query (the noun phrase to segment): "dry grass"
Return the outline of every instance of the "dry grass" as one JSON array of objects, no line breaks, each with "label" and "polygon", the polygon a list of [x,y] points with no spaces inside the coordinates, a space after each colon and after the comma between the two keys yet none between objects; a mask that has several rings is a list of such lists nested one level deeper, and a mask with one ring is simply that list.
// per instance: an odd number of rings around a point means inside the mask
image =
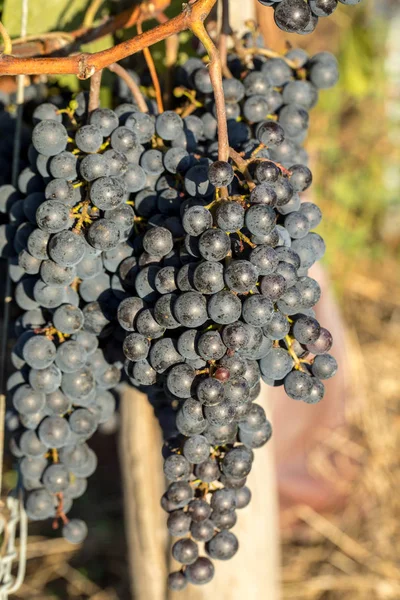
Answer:
[{"label": "dry grass", "polygon": [[342,308],[348,329],[351,388],[347,430],[335,432],[310,455],[309,467],[313,472],[326,473],[326,457],[335,449],[334,462],[329,464],[338,485],[350,485],[342,475],[357,466],[357,476],[353,481],[345,508],[334,515],[320,515],[308,507],[298,507],[296,511],[302,525],[283,543],[283,599],[350,600],[400,599],[400,574],[397,541],[400,536],[400,466],[398,458],[400,447],[400,421],[399,417],[400,391],[398,365],[400,354],[400,289],[397,263],[383,265],[375,265],[376,272],[371,274],[371,266],[366,265],[346,276],[342,273],[343,291]]}]

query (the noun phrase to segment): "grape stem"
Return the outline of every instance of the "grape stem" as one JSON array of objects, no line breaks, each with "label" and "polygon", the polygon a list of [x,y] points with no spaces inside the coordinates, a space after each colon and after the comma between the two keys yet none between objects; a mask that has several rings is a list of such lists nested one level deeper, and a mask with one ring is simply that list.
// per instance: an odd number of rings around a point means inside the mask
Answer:
[{"label": "grape stem", "polygon": [[[177,63],[179,47],[179,37],[175,34],[165,39],[165,46],[166,54],[164,63],[166,67],[165,80],[165,88],[163,96],[164,105],[169,106],[172,97],[172,93],[174,85],[174,67]],[[161,24],[168,21],[168,17],[162,12],[158,12],[155,16],[156,20]]]},{"label": "grape stem", "polygon": [[67,337],[69,337],[69,334],[64,334],[58,330],[52,325],[49,325],[43,328],[37,328],[33,330],[35,334],[44,334],[46,338],[50,339],[48,340],[53,340],[55,335],[57,336],[60,343],[61,343],[65,342]]},{"label": "grape stem", "polygon": [[77,218],[77,222],[74,227],[72,231],[79,232],[85,224],[91,224],[92,220],[89,214],[90,204],[90,200],[86,200],[82,203],[81,203],[79,216],[77,216],[76,212],[71,215],[75,218]]},{"label": "grape stem", "polygon": [[3,54],[7,55],[11,55],[12,53],[12,43],[10,35],[9,35],[7,30],[4,26],[2,22],[0,20],[0,33],[3,39],[4,45],[3,50]]},{"label": "grape stem", "polygon": [[242,241],[247,244],[252,248],[255,248],[256,246],[248,237],[239,230],[237,230],[236,233],[241,241]]},{"label": "grape stem", "polygon": [[148,112],[148,107],[139,87],[133,78],[130,76],[128,71],[118,63],[113,63],[107,67],[108,70],[114,73],[119,77],[125,82],[133,97],[140,111],[145,113]]},{"label": "grape stem", "polygon": [[230,25],[229,12],[229,0],[221,0],[222,4],[222,17],[221,28],[219,38],[219,51],[221,60],[221,64],[223,73],[226,78],[232,78],[232,74],[229,69],[227,63],[227,43],[228,37],[232,36],[232,29]]},{"label": "grape stem", "polygon": [[93,74],[93,75],[90,79],[90,87],[88,107],[88,111],[89,115],[100,106],[100,94],[102,74],[102,70],[100,70]]},{"label": "grape stem", "polygon": [[[150,73],[155,92],[158,111],[160,113],[164,112],[161,88],[157,72],[152,55],[148,47],[144,47],[143,50],[143,54],[148,68]],[[140,19],[137,24],[137,31],[139,35],[143,34],[142,23]]]},{"label": "grape stem", "polygon": [[[105,50],[94,53],[79,53],[64,57],[37,57],[31,58],[12,56],[3,53],[0,57],[0,75],[16,75],[20,74],[33,75],[75,74],[81,79],[88,79],[97,71],[106,67],[169,37],[190,28],[194,34],[193,25],[202,37],[203,45],[208,35],[205,31],[203,24],[217,0],[197,0],[183,6],[182,12],[177,16],[157,26],[150,30]],[[139,17],[143,20],[143,15],[138,7],[138,12],[134,11],[125,16],[121,26],[131,26],[138,21]],[[102,36],[109,32],[117,29],[114,22],[107,27],[101,30]],[[214,58],[212,71],[218,73],[218,61]],[[153,3],[153,10],[150,14],[154,15],[156,3]],[[95,37],[90,39],[98,39],[99,35],[92,32]]]},{"label": "grape stem", "polygon": [[238,153],[233,149],[229,147],[229,156],[233,161],[242,175],[243,175],[248,184],[249,189],[251,190],[256,186],[248,170],[248,161],[242,158],[239,153]]},{"label": "grape stem", "polygon": [[298,370],[303,371],[305,370],[302,365],[302,362],[293,349],[292,344],[292,340],[290,336],[286,335],[284,339],[287,346],[288,352],[293,359],[295,364],[295,369]]},{"label": "grape stem", "polygon": [[63,493],[61,492],[56,494],[57,500],[58,498],[58,503],[56,511],[56,516],[53,522],[53,529],[58,529],[58,519],[61,519],[64,525],[68,524],[69,520],[68,518],[63,511]]},{"label": "grape stem", "polygon": [[[218,132],[218,159],[227,163],[229,156],[229,146],[226,113],[225,102],[222,83],[222,70],[219,52],[208,34],[204,26],[203,20],[195,19],[190,22],[189,26],[191,30],[201,42],[206,50],[210,60],[209,67],[209,73],[213,90],[217,116]],[[221,187],[221,196],[227,196],[227,188]]]},{"label": "grape stem", "polygon": [[89,6],[86,11],[83,22],[83,26],[87,28],[88,28],[92,27],[96,16],[96,14],[103,3],[104,0],[92,0]]}]

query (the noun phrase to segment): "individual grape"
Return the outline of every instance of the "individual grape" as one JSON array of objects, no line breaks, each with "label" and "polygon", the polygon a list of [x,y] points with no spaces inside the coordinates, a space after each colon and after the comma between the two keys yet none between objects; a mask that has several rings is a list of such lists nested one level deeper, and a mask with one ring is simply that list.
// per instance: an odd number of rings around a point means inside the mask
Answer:
[{"label": "individual grape", "polygon": [[314,376],[320,379],[327,379],[332,377],[336,374],[338,367],[337,362],[333,356],[329,354],[320,354],[315,357],[312,365],[311,370]]},{"label": "individual grape", "polygon": [[293,366],[293,360],[285,349],[281,348],[273,348],[266,358],[261,359],[259,364],[262,373],[268,378],[274,380],[281,380],[290,372]]},{"label": "individual grape", "polygon": [[42,520],[53,516],[54,512],[54,504],[53,497],[46,489],[42,488],[30,492],[25,503],[25,507],[28,517],[33,520]]},{"label": "individual grape", "polygon": [[256,134],[258,141],[266,146],[279,146],[283,141],[285,137],[284,130],[279,124],[274,121],[264,121],[257,125]]},{"label": "individual grape", "polygon": [[253,449],[260,448],[271,439],[272,431],[271,424],[267,421],[261,425],[260,428],[254,431],[247,431],[243,429],[240,429],[239,436],[240,441],[247,447]]},{"label": "individual grape", "polygon": [[69,304],[64,304],[55,310],[53,317],[53,323],[57,330],[68,335],[77,333],[82,328],[84,321],[84,317],[82,312],[79,308]]},{"label": "individual grape", "polygon": [[31,255],[40,260],[45,260],[49,258],[47,248],[50,237],[50,235],[40,229],[34,229],[30,234],[27,240],[27,248]]},{"label": "individual grape", "polygon": [[195,562],[187,566],[185,570],[185,576],[189,582],[195,585],[203,585],[210,582],[214,575],[214,567],[211,561],[205,557],[199,557]]},{"label": "individual grape", "polygon": [[242,315],[245,322],[257,327],[261,327],[267,324],[270,320],[272,318],[274,309],[273,304],[269,299],[261,295],[254,295],[247,298],[244,302],[242,308]]},{"label": "individual grape", "polygon": [[38,430],[38,435],[41,442],[48,448],[61,448],[67,444],[70,436],[71,432],[68,422],[60,416],[48,416],[40,424]]},{"label": "individual grape", "polygon": [[32,134],[32,143],[35,149],[41,154],[47,156],[54,156],[64,151],[67,145],[68,139],[68,134],[66,129],[60,122],[53,120],[41,120],[34,128]]},{"label": "individual grape", "polygon": [[22,250],[18,257],[18,264],[21,269],[27,274],[34,275],[39,273],[41,262],[41,260],[35,258],[29,254],[26,250]]},{"label": "individual grape", "polygon": [[211,558],[222,560],[228,560],[233,557],[236,553],[239,546],[238,541],[235,535],[229,531],[223,530],[215,535],[207,544],[206,547],[207,551]]},{"label": "individual grape", "polygon": [[339,78],[339,74],[337,62],[334,56],[328,53],[319,53],[313,57],[310,65],[309,74],[310,81],[319,89],[326,89],[334,86],[337,82]]},{"label": "individual grape", "polygon": [[189,515],[182,510],[178,510],[170,513],[167,522],[167,527],[170,534],[174,537],[180,537],[186,535],[190,530],[191,519]]},{"label": "individual grape", "polygon": [[98,108],[91,112],[89,119],[89,123],[94,126],[100,131],[103,137],[107,137],[111,135],[112,131],[118,127],[119,123],[118,118],[115,112],[110,109],[106,108]]},{"label": "individual grape", "polygon": [[84,367],[87,360],[87,353],[83,346],[82,346],[77,342],[72,340],[65,342],[58,347],[55,361],[59,369],[64,373],[74,373],[75,371]]},{"label": "individual grape", "polygon": [[65,267],[74,266],[81,261],[85,252],[85,243],[82,236],[72,231],[68,231],[64,230],[51,237],[48,246],[48,251],[51,259],[58,264]]},{"label": "individual grape", "polygon": [[76,179],[78,175],[77,170],[77,159],[75,155],[70,152],[64,151],[51,158],[49,165],[49,169],[50,173],[53,178],[60,178],[68,181],[72,181]]},{"label": "individual grape", "polygon": [[277,302],[277,306],[280,311],[285,314],[290,315],[299,312],[299,308],[301,307],[301,295],[297,288],[293,286],[285,291]]},{"label": "individual grape", "polygon": [[126,357],[130,360],[136,361],[141,360],[146,358],[149,352],[150,347],[150,343],[143,335],[136,333],[130,333],[125,339],[123,345],[123,350]]},{"label": "individual grape", "polygon": [[234,172],[232,167],[229,163],[222,161],[216,161],[210,165],[208,172],[209,180],[214,187],[225,187],[229,185],[233,180],[234,176]]},{"label": "individual grape", "polygon": [[227,291],[219,291],[211,296],[208,302],[207,307],[209,317],[215,322],[219,324],[227,324],[232,323],[238,320],[241,314],[242,306],[238,297],[231,292]]},{"label": "individual grape", "polygon": [[164,473],[167,478],[171,481],[188,481],[191,473],[191,469],[190,465],[188,461],[183,455],[173,454],[164,461]]},{"label": "individual grape", "polygon": [[42,203],[38,208],[36,212],[36,220],[38,227],[47,233],[57,233],[70,227],[73,222],[68,206],[67,206],[60,202],[55,200],[49,200]]},{"label": "individual grape", "polygon": [[42,391],[33,389],[29,384],[23,384],[17,388],[13,396],[13,407],[20,413],[26,415],[34,415],[43,409],[45,405],[45,396]]},{"label": "individual grape", "polygon": [[164,169],[163,161],[163,157],[162,153],[158,150],[154,149],[150,149],[145,151],[140,158],[140,165],[144,172],[151,175],[161,175]]},{"label": "individual grape", "polygon": [[62,383],[61,387],[63,392],[74,400],[78,400],[83,399],[89,395],[94,388],[95,384],[93,375],[89,368],[85,367],[71,373],[64,373],[62,379]]},{"label": "individual grape", "polygon": [[188,580],[187,579],[184,574],[180,571],[176,571],[169,574],[167,584],[169,589],[173,591],[180,591],[184,589],[187,585]]},{"label": "individual grape", "polygon": [[223,488],[218,490],[214,491],[211,497],[211,508],[215,511],[221,514],[228,513],[232,511],[236,508],[236,503],[235,494],[233,490]]},{"label": "individual grape", "polygon": [[230,243],[229,238],[226,233],[219,229],[208,229],[200,236],[199,243],[199,250],[203,258],[210,261],[220,261],[226,256],[230,249]]},{"label": "individual grape", "polygon": [[52,416],[57,416],[62,415],[66,413],[70,410],[71,406],[71,401],[59,390],[58,390],[46,395],[46,413]]},{"label": "individual grape", "polygon": [[155,129],[157,134],[164,140],[171,141],[175,139],[180,135],[183,130],[183,122],[180,116],[176,112],[168,110],[157,116],[155,124]]},{"label": "individual grape", "polygon": [[98,151],[103,142],[103,138],[101,130],[96,126],[92,124],[84,125],[77,130],[75,134],[75,143],[78,149],[86,153],[93,153]]},{"label": "individual grape", "polygon": [[91,182],[99,178],[108,176],[109,174],[108,164],[104,155],[96,154],[89,154],[83,158],[79,165],[79,169],[81,177],[86,181]]},{"label": "individual grape", "polygon": [[188,504],[193,497],[193,490],[189,483],[185,482],[174,482],[169,485],[166,495],[169,501],[175,503],[177,508],[182,508]]},{"label": "individual grape", "polygon": [[112,221],[100,218],[91,224],[88,230],[87,238],[90,244],[96,249],[106,251],[116,247],[119,241],[120,235],[118,225]]},{"label": "individual grape", "polygon": [[146,252],[152,255],[159,256],[165,256],[172,250],[173,246],[173,241],[171,233],[163,227],[153,227],[152,229],[148,230],[144,236],[143,241],[143,246]]},{"label": "individual grape", "polygon": [[272,208],[269,206],[261,204],[252,205],[246,212],[245,219],[246,226],[253,235],[268,235],[275,225],[275,214]]},{"label": "individual grape", "polygon": [[[49,181],[45,189],[44,195],[46,200],[53,200],[59,202],[71,208],[78,203],[81,197],[80,195],[79,188],[74,188],[73,184],[65,179],[61,178],[57,178]],[[35,222],[34,216],[38,207],[43,201],[42,194],[32,194],[26,198],[29,198],[28,204],[25,199],[25,208],[24,206],[25,213],[29,220]]]},{"label": "individual grape", "polygon": [[166,382],[167,387],[170,392],[179,398],[189,398],[191,395],[191,390],[195,376],[195,370],[190,365],[184,364],[180,364],[172,367],[168,374]]},{"label": "individual grape", "polygon": [[98,422],[94,414],[85,408],[80,408],[75,410],[74,410],[70,416],[69,423],[72,432],[76,434],[85,438],[90,437],[95,432],[97,428]]},{"label": "individual grape", "polygon": [[119,126],[111,134],[110,140],[112,148],[118,152],[124,154],[137,148],[140,144],[138,139],[135,133],[128,128],[123,126]]},{"label": "individual grape", "polygon": [[292,371],[285,377],[284,381],[285,391],[288,396],[296,400],[302,400],[310,394],[312,385],[311,378],[308,374],[300,371]]},{"label": "individual grape", "polygon": [[172,555],[174,559],[183,564],[187,564],[188,565],[194,563],[198,556],[198,547],[196,543],[188,538],[183,539],[179,540],[173,545],[172,550]]},{"label": "individual grape", "polygon": [[50,366],[54,361],[56,354],[56,348],[53,342],[42,335],[38,335],[29,338],[24,345],[22,351],[23,357],[29,366],[36,369],[43,369]]},{"label": "individual grape", "polygon": [[313,376],[312,381],[312,385],[311,390],[309,395],[302,400],[308,404],[314,404],[320,402],[324,396],[325,390],[324,384],[320,380]]},{"label": "individual grape", "polygon": [[62,533],[63,537],[68,541],[73,544],[80,544],[84,541],[86,537],[88,532],[86,523],[79,519],[72,519],[63,526]]},{"label": "individual grape", "polygon": [[195,267],[193,275],[193,283],[196,289],[203,294],[214,294],[222,290],[225,284],[224,285],[223,271],[224,273],[223,265],[217,262],[206,260]]},{"label": "individual grape", "polygon": [[[209,519],[205,519],[197,522],[193,522],[190,527],[190,532],[193,539],[199,542],[208,542],[213,536],[215,531],[215,527],[213,522]],[[189,509],[190,511],[190,504]]]},{"label": "individual grape", "polygon": [[85,478],[76,477],[70,482],[68,487],[63,493],[64,498],[76,499],[82,496],[86,492],[87,488],[87,481]]},{"label": "individual grape", "polygon": [[174,306],[176,302],[178,296],[175,294],[165,294],[159,298],[155,304],[154,309],[154,315],[155,319],[159,325],[168,329],[173,329],[177,328],[181,324],[177,320],[174,315]]},{"label": "individual grape", "polygon": [[248,292],[254,288],[257,282],[258,274],[256,267],[251,262],[244,260],[237,260],[231,262],[225,271],[225,282],[228,287],[235,292],[243,293]]},{"label": "individual grape", "polygon": [[197,387],[196,393],[199,401],[206,406],[213,406],[221,402],[224,398],[224,388],[222,383],[214,378],[208,377],[201,380]]},{"label": "individual grape", "polygon": [[293,211],[285,218],[284,223],[285,227],[292,239],[300,239],[305,237],[309,233],[310,229],[310,224],[306,216],[302,212],[298,211]]},{"label": "individual grape", "polygon": [[202,463],[195,466],[195,473],[196,477],[207,483],[210,483],[219,479],[220,475],[221,475],[217,461],[214,459],[210,458]]},{"label": "individual grape", "polygon": [[233,232],[242,229],[244,225],[244,216],[245,212],[243,207],[239,203],[232,201],[226,201],[218,204],[216,211],[216,223],[220,229],[226,232]]},{"label": "individual grape", "polygon": [[196,292],[186,292],[186,293],[179,295],[174,305],[174,312],[175,316],[181,325],[192,328],[196,328],[202,325],[208,318],[206,301],[203,295]]},{"label": "individual grape", "polygon": [[49,492],[54,493],[59,493],[64,491],[68,487],[69,483],[69,474],[67,469],[61,464],[52,464],[45,469],[42,480],[44,486]]},{"label": "individual grape", "polygon": [[315,342],[318,338],[320,334],[321,329],[319,324],[317,320],[310,317],[302,316],[296,319],[293,325],[293,334],[297,341],[303,344],[309,344]]},{"label": "individual grape", "polygon": [[123,203],[126,198],[126,189],[122,181],[114,177],[98,177],[92,184],[90,190],[90,199],[96,207],[102,210],[111,210],[116,208]]},{"label": "individual grape", "polygon": [[284,338],[290,331],[290,323],[285,315],[284,315],[279,311],[275,311],[272,316],[270,320],[263,328],[263,333],[269,338],[273,340],[280,340]]},{"label": "individual grape", "polygon": [[311,11],[309,5],[302,0],[282,0],[277,6],[274,14],[275,22],[279,28],[286,32],[295,33],[303,31],[307,26],[311,17]]},{"label": "individual grape", "polygon": [[183,451],[184,455],[189,462],[193,464],[199,464],[203,462],[208,458],[210,450],[209,444],[207,440],[204,436],[198,435],[194,435],[185,441],[183,447]]},{"label": "individual grape", "polygon": [[226,347],[224,344],[218,331],[207,331],[201,335],[198,341],[198,347],[197,349],[200,356],[205,360],[216,360],[220,359],[224,355],[226,351]]},{"label": "individual grape", "polygon": [[57,106],[51,103],[42,103],[37,106],[33,112],[32,119],[35,125],[41,121],[46,120],[52,120],[60,122],[62,121],[62,116],[59,112]]},{"label": "individual grape", "polygon": [[46,394],[52,393],[57,390],[61,382],[61,373],[59,369],[53,364],[48,367],[39,370],[35,369],[31,369],[29,373],[29,382],[31,386],[35,391],[42,392]]}]

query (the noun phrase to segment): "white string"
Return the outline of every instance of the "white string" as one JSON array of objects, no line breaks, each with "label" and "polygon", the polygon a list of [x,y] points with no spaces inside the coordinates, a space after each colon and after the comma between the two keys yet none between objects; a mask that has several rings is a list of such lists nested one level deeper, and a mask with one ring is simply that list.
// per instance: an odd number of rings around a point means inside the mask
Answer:
[{"label": "white string", "polygon": [[[14,496],[10,495],[6,501],[6,506],[9,512],[9,516],[3,514],[0,526],[6,541],[5,552],[0,561],[0,600],[7,600],[8,596],[18,590],[24,580],[26,568],[26,558],[28,527],[28,521],[23,502],[22,493]],[[12,183],[15,188],[17,184],[20,156],[21,136],[24,96],[24,85],[25,79],[24,75],[17,75],[17,94],[16,98],[17,110],[13,152],[12,171]],[[9,311],[11,283],[7,268],[4,313],[4,330],[2,350],[3,369],[1,375],[1,398],[0,415],[2,422],[0,426],[4,428],[4,413],[5,408],[4,383],[4,370]],[[21,26],[20,37],[26,37],[28,16],[29,0],[21,0]],[[18,571],[15,579],[11,576],[13,562],[18,559]],[[15,546],[16,532],[19,523],[19,557]],[[4,435],[2,435],[1,459],[3,454]]]}]

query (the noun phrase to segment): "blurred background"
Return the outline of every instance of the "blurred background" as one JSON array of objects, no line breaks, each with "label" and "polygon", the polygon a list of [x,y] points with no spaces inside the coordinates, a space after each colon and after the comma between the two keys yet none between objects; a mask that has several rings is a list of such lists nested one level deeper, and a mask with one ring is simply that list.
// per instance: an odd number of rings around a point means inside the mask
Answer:
[{"label": "blurred background", "polygon": [[[341,499],[336,502],[296,502],[296,493],[289,508],[282,512],[281,548],[282,564],[282,598],[301,600],[365,600],[400,599],[400,577],[398,543],[400,536],[400,388],[398,371],[400,355],[400,4],[395,0],[365,0],[355,7],[340,7],[333,16],[320,22],[315,33],[309,36],[290,36],[290,43],[312,52],[328,50],[338,57],[341,73],[340,83],[333,89],[322,93],[317,107],[312,111],[308,146],[314,178],[313,199],[322,209],[324,218],[318,232],[325,238],[328,250],[323,261],[329,280],[325,288],[334,295],[343,323],[346,348],[340,366],[348,383],[336,393],[345,394],[345,424],[331,431],[326,427],[320,440],[306,456],[307,471]],[[76,550],[43,523],[30,527],[27,576],[24,584],[14,598],[98,600],[123,600],[130,598],[124,532],[121,480],[118,464],[117,431],[93,437],[93,446],[99,458],[99,466],[85,495],[79,500],[79,513],[88,523],[90,534],[83,547]],[[286,36],[272,25],[268,17],[263,25],[270,48],[285,50]],[[14,488],[16,477],[9,456],[5,463],[4,491]],[[161,46],[154,53],[155,59],[162,60],[163,51]],[[180,2],[174,2],[169,12],[176,15]]]}]

